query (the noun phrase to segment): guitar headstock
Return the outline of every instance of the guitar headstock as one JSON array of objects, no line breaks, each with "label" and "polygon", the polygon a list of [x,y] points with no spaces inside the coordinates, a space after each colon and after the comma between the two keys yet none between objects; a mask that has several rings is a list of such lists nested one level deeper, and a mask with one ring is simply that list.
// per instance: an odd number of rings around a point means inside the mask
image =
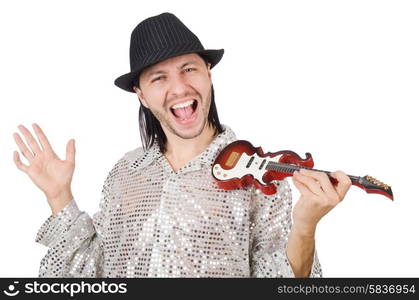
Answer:
[{"label": "guitar headstock", "polygon": [[364,189],[367,193],[376,193],[381,194],[393,200],[393,195],[391,187],[388,185],[371,176],[367,175],[365,176],[360,178],[358,182],[361,186],[360,187]]}]

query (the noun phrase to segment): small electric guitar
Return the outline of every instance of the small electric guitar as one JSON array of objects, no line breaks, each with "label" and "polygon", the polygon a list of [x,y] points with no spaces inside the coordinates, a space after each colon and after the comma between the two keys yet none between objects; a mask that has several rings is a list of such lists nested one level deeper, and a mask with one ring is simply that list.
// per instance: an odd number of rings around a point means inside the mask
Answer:
[{"label": "small electric guitar", "polygon": [[[243,140],[237,140],[226,146],[219,154],[214,162],[212,169],[212,174],[220,188],[227,190],[239,188],[245,188],[253,184],[257,188],[261,190],[264,194],[270,195],[276,193],[276,186],[270,181],[275,180],[279,180],[293,175],[294,171],[301,169],[308,169],[326,173],[333,184],[337,184],[337,180],[330,176],[330,172],[321,170],[313,169],[314,163],[310,153],[306,153],[306,158],[302,158],[293,151],[285,150],[272,153],[264,153],[261,147],[255,148],[250,142]],[[393,201],[393,195],[391,187],[368,175],[363,177],[348,175],[353,184],[363,189],[368,193],[374,193],[384,195]]]}]

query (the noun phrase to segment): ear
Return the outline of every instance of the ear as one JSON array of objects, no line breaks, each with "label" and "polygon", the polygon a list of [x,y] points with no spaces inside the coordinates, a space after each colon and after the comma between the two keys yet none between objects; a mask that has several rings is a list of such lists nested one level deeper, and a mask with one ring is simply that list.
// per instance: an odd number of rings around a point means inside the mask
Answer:
[{"label": "ear", "polygon": [[135,86],[133,88],[136,93],[141,104],[147,108],[148,108],[148,105],[147,104],[143,93],[142,90]]},{"label": "ear", "polygon": [[210,67],[211,69],[211,65],[208,61],[207,66],[208,74],[211,81],[211,72]]}]

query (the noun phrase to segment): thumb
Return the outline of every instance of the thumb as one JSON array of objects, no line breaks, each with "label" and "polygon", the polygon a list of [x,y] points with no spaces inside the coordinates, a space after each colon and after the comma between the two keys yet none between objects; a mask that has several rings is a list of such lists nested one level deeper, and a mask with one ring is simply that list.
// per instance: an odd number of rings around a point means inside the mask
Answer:
[{"label": "thumb", "polygon": [[70,161],[74,163],[75,161],[75,151],[76,153],[75,146],[75,140],[71,138],[67,144],[66,151],[66,160]]}]

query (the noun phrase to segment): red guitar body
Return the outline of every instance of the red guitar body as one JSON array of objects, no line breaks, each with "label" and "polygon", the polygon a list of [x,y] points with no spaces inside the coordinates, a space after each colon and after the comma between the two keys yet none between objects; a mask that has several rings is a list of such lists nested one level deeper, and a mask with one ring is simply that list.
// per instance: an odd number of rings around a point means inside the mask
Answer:
[{"label": "red guitar body", "polygon": [[[270,152],[264,153],[261,147],[254,148],[250,142],[243,140],[237,140],[224,148],[218,156],[213,165],[219,164],[224,170],[229,170],[235,168],[239,159],[233,159],[241,157],[243,153],[247,154],[249,156],[256,154],[262,158],[266,157],[281,163],[291,164],[309,168],[313,168],[314,164],[311,154],[306,152],[306,159],[301,158],[297,153],[288,150],[284,150],[273,153]],[[281,180],[286,177],[294,175],[291,173],[278,172],[271,170],[267,170],[262,177],[262,182],[254,178],[253,174],[249,173],[239,178],[233,178],[226,180],[217,180],[218,186],[223,189],[230,190],[238,188],[245,188],[253,184],[265,194],[270,195],[276,193],[276,186],[270,181],[275,180]],[[232,157],[232,153],[238,153],[233,155],[235,157]],[[215,171],[213,168],[213,176]]]}]

